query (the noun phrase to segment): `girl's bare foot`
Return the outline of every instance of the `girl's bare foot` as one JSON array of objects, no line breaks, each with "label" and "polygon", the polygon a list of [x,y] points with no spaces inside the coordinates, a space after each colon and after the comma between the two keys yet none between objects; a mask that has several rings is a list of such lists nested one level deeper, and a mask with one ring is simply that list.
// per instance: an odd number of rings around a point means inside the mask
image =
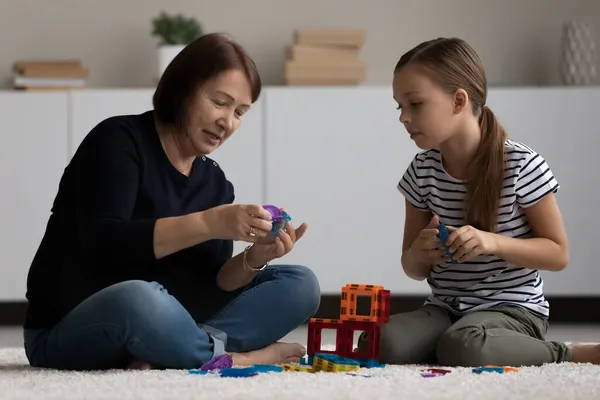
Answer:
[{"label": "girl's bare foot", "polygon": [[266,364],[279,364],[297,362],[306,354],[306,349],[302,345],[295,343],[290,343],[278,342],[261,349],[245,353],[231,353],[233,364],[243,366],[243,365]]},{"label": "girl's bare foot", "polygon": [[129,364],[126,369],[148,370],[152,369],[151,365],[149,363],[142,361],[138,359],[133,359]]},{"label": "girl's bare foot", "polygon": [[573,343],[569,346],[572,353],[571,361],[575,363],[589,363],[597,365],[600,365],[600,344],[596,343]]}]

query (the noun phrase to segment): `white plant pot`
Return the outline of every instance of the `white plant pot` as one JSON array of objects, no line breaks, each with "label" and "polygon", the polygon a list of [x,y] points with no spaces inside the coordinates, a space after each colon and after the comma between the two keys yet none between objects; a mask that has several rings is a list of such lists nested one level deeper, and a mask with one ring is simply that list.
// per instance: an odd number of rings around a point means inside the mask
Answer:
[{"label": "white plant pot", "polygon": [[185,47],[185,45],[162,45],[158,47],[158,78],[160,78],[167,67],[178,53],[182,51]]}]

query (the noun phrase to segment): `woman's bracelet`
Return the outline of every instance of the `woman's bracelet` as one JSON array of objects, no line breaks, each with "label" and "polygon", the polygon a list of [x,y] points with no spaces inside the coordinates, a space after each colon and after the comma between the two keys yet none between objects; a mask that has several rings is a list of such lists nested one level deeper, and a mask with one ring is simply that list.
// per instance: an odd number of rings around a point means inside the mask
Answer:
[{"label": "woman's bracelet", "polygon": [[244,250],[243,255],[243,263],[244,269],[250,271],[255,272],[264,270],[269,264],[268,262],[266,263],[262,266],[258,268],[255,268],[249,265],[247,261],[247,255],[249,251],[252,247],[252,245],[248,245]]}]

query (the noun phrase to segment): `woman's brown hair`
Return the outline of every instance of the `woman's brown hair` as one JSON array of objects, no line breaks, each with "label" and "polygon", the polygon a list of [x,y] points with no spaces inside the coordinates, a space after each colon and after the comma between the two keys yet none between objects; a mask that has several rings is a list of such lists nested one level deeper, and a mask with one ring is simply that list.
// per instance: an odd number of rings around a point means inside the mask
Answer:
[{"label": "woman's brown hair", "polygon": [[261,80],[255,63],[241,45],[232,40],[228,35],[220,33],[210,33],[202,36],[188,45],[172,60],[163,73],[159,81],[153,97],[153,106],[157,119],[164,124],[171,124],[185,128],[189,105],[199,86],[228,70],[237,69],[243,71],[250,83],[253,104],[261,94]]},{"label": "woman's brown hair", "polygon": [[486,103],[487,99],[487,79],[483,64],[475,50],[462,39],[454,38],[438,38],[420,44],[403,55],[395,67],[396,72],[408,64],[417,64],[429,72],[435,81],[448,93],[454,93],[459,89],[465,90],[471,102],[473,114],[479,118],[482,136],[478,149],[469,165],[467,181],[467,192],[464,206],[466,223],[486,231],[495,232],[497,222],[501,193],[503,188],[505,163],[504,146],[507,134]]}]

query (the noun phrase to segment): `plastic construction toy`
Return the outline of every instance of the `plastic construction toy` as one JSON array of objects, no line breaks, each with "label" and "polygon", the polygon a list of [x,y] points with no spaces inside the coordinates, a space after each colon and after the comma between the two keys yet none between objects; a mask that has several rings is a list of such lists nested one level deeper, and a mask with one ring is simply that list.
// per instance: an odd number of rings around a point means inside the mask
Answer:
[{"label": "plastic construction toy", "polygon": [[223,377],[252,377],[258,375],[259,371],[258,373],[253,367],[248,367],[246,368],[226,368],[221,370],[220,372],[220,376]]},{"label": "plastic construction toy", "polygon": [[519,372],[518,368],[488,365],[484,367],[474,368],[472,370],[473,373],[480,374],[484,372],[494,372],[502,374],[504,373],[515,372]]},{"label": "plastic construction toy", "polygon": [[448,229],[445,224],[441,223],[437,226],[437,228],[439,232],[438,237],[440,241],[443,245],[445,250],[446,256],[449,257],[451,263],[456,263],[446,243],[448,239],[450,234]]},{"label": "plastic construction toy", "polygon": [[190,369],[189,374],[204,375],[209,374],[218,375],[222,377],[250,377],[255,376],[261,373],[278,372],[282,372],[283,370],[282,366],[263,364],[257,364],[243,368],[237,368],[232,366],[220,356],[202,366],[201,369]]},{"label": "plastic construction toy", "polygon": [[[378,362],[379,356],[379,345],[381,324],[389,322],[390,298],[390,291],[381,286],[364,284],[347,284],[342,290],[339,319],[332,319],[310,318],[308,328],[307,365],[312,365],[313,371],[347,372],[364,367],[369,368],[384,366]],[[321,350],[321,333],[323,329],[336,329],[336,346],[334,350]],[[368,336],[368,348],[364,351],[354,350],[354,331],[361,331]],[[368,308],[368,314],[362,314],[357,311],[359,304],[359,297],[364,297],[370,299],[370,304]]]},{"label": "plastic construction toy", "polygon": [[451,373],[451,370],[441,369],[435,368],[431,368],[429,369],[421,370],[421,376],[425,378],[443,376],[449,373]]},{"label": "plastic construction toy", "polygon": [[231,368],[233,363],[232,362],[232,356],[229,354],[224,354],[219,356],[218,356],[211,360],[201,366],[200,371],[207,371],[218,370],[226,368]]},{"label": "plastic construction toy", "polygon": [[293,219],[286,212],[282,211],[279,207],[272,205],[263,205],[262,207],[270,213],[272,217],[272,228],[270,232],[277,237],[277,232],[279,228],[285,229],[284,227],[286,221],[290,221]]}]

